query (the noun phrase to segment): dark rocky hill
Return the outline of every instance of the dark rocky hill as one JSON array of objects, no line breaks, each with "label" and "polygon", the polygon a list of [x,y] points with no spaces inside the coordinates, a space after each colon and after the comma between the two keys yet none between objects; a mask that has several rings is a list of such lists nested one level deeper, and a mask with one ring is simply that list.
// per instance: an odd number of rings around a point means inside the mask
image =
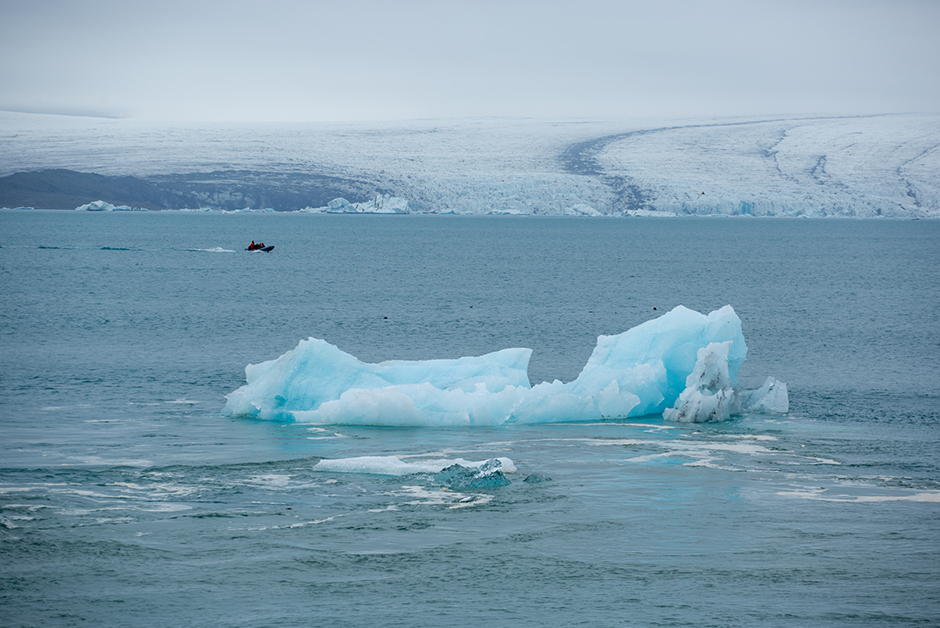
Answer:
[{"label": "dark rocky hill", "polygon": [[33,207],[39,209],[72,209],[93,201],[102,200],[115,205],[125,205],[149,210],[210,208],[228,210],[271,208],[278,211],[292,211],[309,206],[320,207],[337,197],[364,199],[384,191],[366,181],[303,173],[278,173],[247,171],[223,171],[207,173],[172,174],[143,178],[131,176],[107,176],[61,169],[52,169],[35,172],[23,172],[0,178],[0,207]]}]

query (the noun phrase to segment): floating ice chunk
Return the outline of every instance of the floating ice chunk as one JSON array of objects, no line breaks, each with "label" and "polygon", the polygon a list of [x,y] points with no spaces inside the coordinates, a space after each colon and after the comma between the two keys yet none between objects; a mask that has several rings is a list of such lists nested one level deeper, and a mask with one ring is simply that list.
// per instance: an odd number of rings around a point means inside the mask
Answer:
[{"label": "floating ice chunk", "polygon": [[529,389],[527,370],[531,349],[507,349],[478,357],[467,357],[451,360],[389,361],[378,364],[364,363],[323,340],[310,338],[275,360],[246,367],[247,385],[228,395],[226,409],[229,414],[254,416],[267,419],[289,419],[328,424],[407,425],[491,425],[503,422],[518,401],[521,392]]},{"label": "floating ice chunk", "polygon": [[626,210],[623,214],[624,216],[641,217],[648,217],[671,218],[677,217],[677,213],[670,211],[665,211],[642,209],[638,209],[634,210]]},{"label": "floating ice chunk", "polygon": [[511,483],[505,476],[503,472],[501,459],[492,459],[485,461],[482,465],[475,467],[469,467],[456,463],[442,470],[434,476],[435,482],[442,483],[446,488],[457,490],[488,488],[493,488],[507,485]]},{"label": "floating ice chunk", "polygon": [[509,421],[520,423],[542,423],[603,418],[624,418],[660,413],[675,402],[696,362],[698,349],[712,342],[729,341],[727,366],[730,382],[736,382],[738,370],[745,358],[747,349],[741,330],[740,320],[729,305],[706,316],[679,306],[662,316],[616,336],[600,336],[595,350],[577,379],[567,384],[558,382],[539,384],[522,396]]},{"label": "floating ice chunk", "polygon": [[685,389],[680,395],[674,407],[664,410],[664,420],[682,422],[708,422],[728,419],[731,415],[746,412],[768,412],[787,413],[789,408],[787,385],[769,376],[760,389],[754,390],[735,391],[732,387],[728,367],[728,342],[711,344],[698,351],[698,358],[693,372],[688,376]]},{"label": "floating ice chunk", "polygon": [[778,413],[787,413],[789,409],[788,392],[787,385],[769,376],[760,389],[747,391],[743,391],[740,395],[741,399],[741,409],[745,412]]},{"label": "floating ice chunk", "polygon": [[585,203],[577,203],[566,209],[562,212],[566,215],[575,216],[601,216],[602,214],[591,206]]},{"label": "floating ice chunk", "polygon": [[549,477],[538,473],[534,473],[527,476],[523,481],[525,483],[530,483],[528,484],[548,482],[553,480]]},{"label": "floating ice chunk", "polygon": [[411,213],[408,200],[400,197],[394,197],[386,194],[384,195],[378,195],[371,201],[374,213],[406,214]]},{"label": "floating ice chunk", "polygon": [[[698,350],[714,342],[730,341],[727,360],[728,374],[732,385],[736,384],[739,367],[744,362],[747,349],[741,330],[741,323],[731,306],[726,306],[705,316],[680,305],[662,316],[616,336],[599,336],[596,348],[578,378],[564,387],[579,398],[591,398],[597,401],[597,415],[612,416],[638,416],[660,413],[676,401],[696,363]],[[602,408],[612,411],[617,403],[631,407],[627,412],[602,412]],[[613,381],[622,401],[618,401],[612,386]]]},{"label": "floating ice chunk", "polygon": [[509,208],[501,207],[499,208],[494,208],[488,209],[485,213],[489,215],[518,216],[527,215],[531,212],[521,209],[515,208]]},{"label": "floating ice chunk", "polygon": [[674,407],[666,409],[663,414],[664,420],[693,423],[725,420],[730,417],[734,401],[734,392],[731,386],[731,378],[729,372],[728,357],[731,341],[712,343],[698,351],[696,364],[686,381],[686,388],[680,395]]},{"label": "floating ice chunk", "polygon": [[[227,414],[327,424],[349,424],[415,426],[500,425],[506,423],[547,423],[633,417],[661,413],[669,407],[679,412],[682,405],[675,405],[683,391],[691,389],[681,404],[697,403],[700,409],[689,408],[682,416],[699,416],[703,411],[725,419],[736,396],[731,392],[747,352],[739,319],[730,305],[706,315],[679,306],[666,314],[616,336],[600,336],[595,350],[577,379],[568,383],[557,381],[530,387],[526,371],[531,349],[507,349],[478,357],[467,357],[451,360],[401,361],[366,364],[322,340],[310,338],[275,360],[246,367],[247,384],[227,396]],[[780,408],[781,384],[777,383],[758,396],[748,396],[748,408]]]},{"label": "floating ice chunk", "polygon": [[308,213],[350,213],[373,214],[407,214],[412,213],[408,200],[400,197],[396,197],[386,194],[378,194],[373,198],[364,202],[352,203],[344,198],[335,198],[324,207],[307,207],[299,210]]},{"label": "floating ice chunk", "polygon": [[321,471],[347,473],[358,473],[393,476],[399,476],[419,473],[438,474],[447,469],[456,465],[473,473],[491,473],[495,470],[499,470],[501,474],[516,472],[516,467],[511,459],[503,457],[480,461],[468,461],[461,458],[405,461],[397,456],[365,456],[340,459],[323,459],[314,466],[314,470]]},{"label": "floating ice chunk", "polygon": [[101,200],[98,200],[76,207],[76,211],[131,211],[133,208],[129,206],[125,205],[116,206]]}]

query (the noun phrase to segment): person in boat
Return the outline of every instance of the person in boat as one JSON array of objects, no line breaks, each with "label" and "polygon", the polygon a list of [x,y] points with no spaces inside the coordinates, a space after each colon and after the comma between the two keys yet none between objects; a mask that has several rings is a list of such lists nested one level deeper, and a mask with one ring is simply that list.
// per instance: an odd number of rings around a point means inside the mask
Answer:
[{"label": "person in boat", "polygon": [[250,246],[249,244],[248,250],[251,251],[255,249],[256,247],[254,241],[251,241]]}]

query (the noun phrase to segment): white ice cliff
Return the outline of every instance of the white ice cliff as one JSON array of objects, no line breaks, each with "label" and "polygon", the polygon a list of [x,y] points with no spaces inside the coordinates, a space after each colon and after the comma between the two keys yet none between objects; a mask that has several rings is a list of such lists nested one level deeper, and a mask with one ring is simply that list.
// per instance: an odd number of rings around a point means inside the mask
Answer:
[{"label": "white ice cliff", "polygon": [[227,396],[226,414],[326,424],[443,426],[565,422],[631,417],[663,413],[667,420],[686,421],[720,420],[739,412],[787,412],[786,385],[771,379],[758,391],[736,391],[739,367],[745,360],[747,349],[741,330],[741,321],[729,305],[704,316],[680,305],[664,315],[618,335],[599,337],[595,350],[577,379],[566,384],[558,381],[530,386],[527,371],[531,349],[507,349],[482,356],[448,360],[392,361],[366,364],[321,339],[309,338],[277,359],[246,367],[247,384]]}]

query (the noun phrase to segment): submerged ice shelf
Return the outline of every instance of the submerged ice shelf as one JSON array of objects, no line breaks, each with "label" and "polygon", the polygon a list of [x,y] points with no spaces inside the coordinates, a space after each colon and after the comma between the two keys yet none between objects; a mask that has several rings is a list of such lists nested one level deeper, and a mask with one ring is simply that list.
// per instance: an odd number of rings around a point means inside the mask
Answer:
[{"label": "submerged ice shelf", "polygon": [[310,337],[277,359],[246,367],[247,384],[227,396],[226,413],[230,415],[325,424],[421,426],[458,426],[564,422],[633,417],[663,413],[667,420],[695,422],[724,419],[741,412],[788,412],[787,386],[771,378],[757,391],[741,391],[737,385],[739,366],[745,361],[747,349],[741,330],[741,322],[730,305],[705,315],[680,306],[665,314],[618,335],[600,336],[593,353],[578,377],[570,383],[546,382],[531,387],[527,373],[531,349],[511,348],[477,357],[419,361],[389,361],[376,364],[364,363],[323,340]]}]

